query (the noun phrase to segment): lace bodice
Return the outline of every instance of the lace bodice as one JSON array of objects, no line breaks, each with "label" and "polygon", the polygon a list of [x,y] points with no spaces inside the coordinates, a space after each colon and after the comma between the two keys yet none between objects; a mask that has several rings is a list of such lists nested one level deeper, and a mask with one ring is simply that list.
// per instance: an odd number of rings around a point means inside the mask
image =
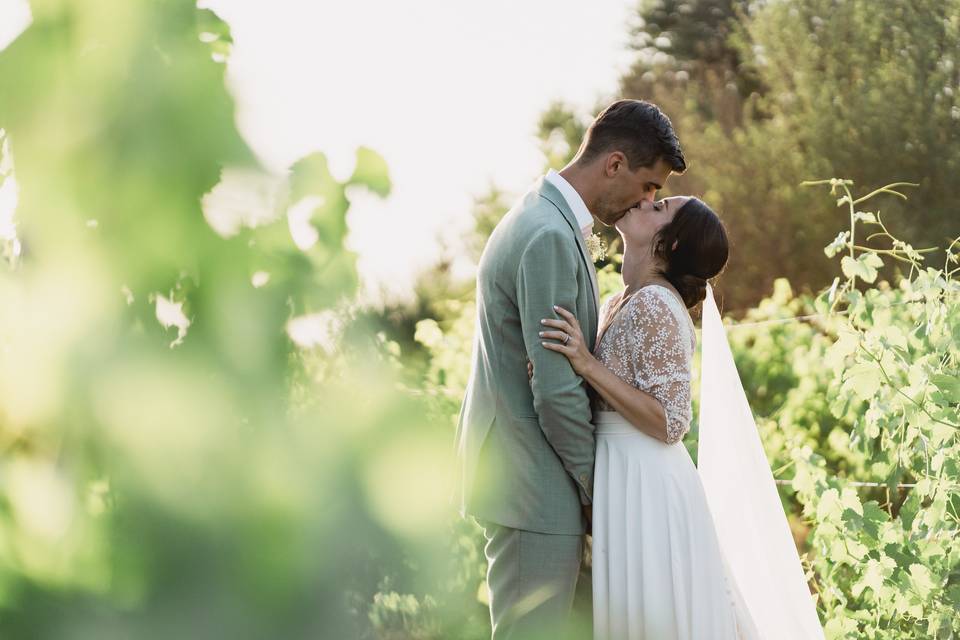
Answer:
[{"label": "lace bodice", "polygon": [[[596,357],[619,377],[633,386],[653,395],[663,407],[667,423],[667,443],[678,442],[689,429],[692,416],[690,383],[692,359],[696,341],[693,324],[683,303],[666,287],[654,284],[643,287],[615,311],[623,293],[616,294],[605,302],[600,311],[600,327],[608,326],[595,349]],[[596,400],[596,410],[610,411],[614,410],[601,397]],[[611,320],[608,316],[612,311],[617,315]]]}]

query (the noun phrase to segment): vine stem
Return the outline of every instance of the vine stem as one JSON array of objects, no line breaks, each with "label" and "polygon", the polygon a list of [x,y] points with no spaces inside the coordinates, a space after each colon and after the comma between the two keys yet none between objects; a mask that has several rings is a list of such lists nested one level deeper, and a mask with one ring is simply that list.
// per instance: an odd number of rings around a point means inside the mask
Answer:
[{"label": "vine stem", "polygon": [[949,276],[958,269],[960,269],[960,266],[956,269],[952,270],[948,270],[949,267],[950,257],[953,247],[957,245],[960,240],[960,236],[956,237],[948,247],[946,251],[946,256],[944,266],[944,272]]},{"label": "vine stem", "polygon": [[[841,185],[846,195],[846,200],[848,204],[850,220],[850,228],[849,251],[851,260],[855,260],[855,231],[856,223],[854,201],[848,185],[844,182]],[[851,289],[855,288],[856,282],[856,277],[855,275],[851,277]]]},{"label": "vine stem", "polygon": [[[858,246],[859,249],[863,250],[872,251],[878,253],[888,253],[892,252],[901,253],[909,253],[903,249],[891,249],[887,250]],[[928,247],[930,248],[918,249],[913,249],[914,252],[919,253],[928,253],[937,251],[940,249],[936,247]],[[871,234],[866,240],[870,240],[878,236],[886,236],[886,233],[877,233],[875,234]]]},{"label": "vine stem", "polygon": [[919,187],[919,183],[897,182],[883,186],[864,196],[856,200],[851,202],[851,205],[855,205],[865,201],[881,193],[889,193],[897,196],[905,200],[908,198],[905,195],[899,192],[894,190],[894,187],[906,186],[915,187]]},{"label": "vine stem", "polygon": [[874,253],[887,255],[896,260],[910,264],[914,264],[914,261],[901,255],[902,252],[897,250],[890,250],[874,249],[857,245],[856,248],[862,251],[869,251]]}]

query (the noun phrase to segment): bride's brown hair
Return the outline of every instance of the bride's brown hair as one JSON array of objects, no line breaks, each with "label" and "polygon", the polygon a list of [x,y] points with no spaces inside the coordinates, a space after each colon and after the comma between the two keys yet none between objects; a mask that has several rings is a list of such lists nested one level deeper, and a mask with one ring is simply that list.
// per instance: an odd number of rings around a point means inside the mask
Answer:
[{"label": "bride's brown hair", "polygon": [[664,262],[665,268],[659,273],[668,280],[680,294],[687,308],[692,308],[705,298],[707,280],[716,276],[722,271],[728,260],[729,248],[727,233],[722,222],[713,210],[697,198],[690,198],[677,212],[670,222],[660,229],[654,241],[653,254]]}]

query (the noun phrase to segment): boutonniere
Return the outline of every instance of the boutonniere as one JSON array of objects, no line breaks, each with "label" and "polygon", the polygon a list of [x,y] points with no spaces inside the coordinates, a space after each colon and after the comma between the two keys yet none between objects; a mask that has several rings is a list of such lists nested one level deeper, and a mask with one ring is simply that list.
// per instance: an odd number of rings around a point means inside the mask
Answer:
[{"label": "boutonniere", "polygon": [[594,263],[604,260],[606,257],[607,245],[604,239],[597,233],[593,233],[586,238],[586,247],[590,255],[591,259]]}]

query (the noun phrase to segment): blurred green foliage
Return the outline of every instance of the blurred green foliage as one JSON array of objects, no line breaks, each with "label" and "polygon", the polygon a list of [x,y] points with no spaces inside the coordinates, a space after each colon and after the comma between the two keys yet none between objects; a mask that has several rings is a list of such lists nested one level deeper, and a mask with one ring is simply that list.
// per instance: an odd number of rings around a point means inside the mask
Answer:
[{"label": "blurred green foliage", "polygon": [[[356,310],[356,260],[343,246],[349,186],[386,196],[391,185],[385,163],[374,151],[360,148],[352,178],[337,182],[320,153],[304,157],[280,177],[264,172],[236,131],[233,100],[224,86],[224,62],[230,51],[229,28],[214,15],[185,0],[45,0],[32,2],[33,24],[0,55],[0,126],[4,131],[0,181],[19,186],[15,238],[5,238],[0,279],[0,636],[12,638],[372,638],[391,625],[390,608],[408,609],[408,598],[375,597],[389,575],[405,593],[426,592],[458,569],[435,561],[435,547],[452,539],[437,523],[453,521],[449,432],[425,417],[424,402],[400,389],[395,351]],[[443,612],[443,602],[422,608]]]}]

